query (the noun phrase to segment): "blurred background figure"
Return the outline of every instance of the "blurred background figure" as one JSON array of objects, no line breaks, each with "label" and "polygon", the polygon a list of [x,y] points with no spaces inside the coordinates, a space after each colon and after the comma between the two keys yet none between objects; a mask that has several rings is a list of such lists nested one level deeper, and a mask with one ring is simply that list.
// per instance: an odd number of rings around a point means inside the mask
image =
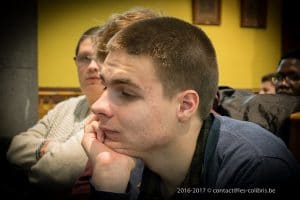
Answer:
[{"label": "blurred background figure", "polygon": [[274,78],[275,89],[277,94],[284,94],[296,96],[300,96],[300,50],[292,50],[282,56],[279,63],[276,74]]},{"label": "blurred background figure", "polygon": [[87,158],[81,146],[81,141],[83,134],[83,129],[85,121],[88,117],[90,112],[89,106],[102,94],[103,87],[101,84],[99,76],[100,65],[96,59],[96,55],[94,49],[94,42],[96,34],[99,32],[100,28],[96,26],[88,29],[81,35],[76,47],[74,60],[77,69],[80,86],[83,95],[65,100],[59,103],[32,127],[25,131],[20,133],[13,138],[7,153],[8,160],[15,169],[15,175],[18,171],[18,176],[16,182],[23,176],[28,177],[28,181],[24,185],[20,187],[18,192],[23,193],[20,188],[24,189],[24,197],[29,199],[44,194],[46,199],[64,199],[70,196],[72,187],[76,180],[84,170],[87,162]]},{"label": "blurred background figure", "polygon": [[273,82],[273,78],[275,74],[273,73],[268,74],[264,75],[261,79],[261,83],[260,87],[259,94],[275,94],[275,86]]}]

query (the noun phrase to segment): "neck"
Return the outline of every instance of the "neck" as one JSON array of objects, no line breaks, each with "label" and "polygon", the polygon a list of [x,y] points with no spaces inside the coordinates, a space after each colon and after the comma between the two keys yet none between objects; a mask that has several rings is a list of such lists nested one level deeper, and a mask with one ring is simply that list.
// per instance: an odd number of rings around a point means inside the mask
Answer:
[{"label": "neck", "polygon": [[175,192],[177,187],[182,183],[187,174],[190,167],[196,146],[197,140],[202,124],[199,120],[195,120],[188,124],[184,124],[179,133],[175,136],[171,143],[167,145],[167,147],[151,154],[150,158],[145,160],[146,165],[154,172],[160,176],[162,180],[162,186],[163,194],[170,195]]}]

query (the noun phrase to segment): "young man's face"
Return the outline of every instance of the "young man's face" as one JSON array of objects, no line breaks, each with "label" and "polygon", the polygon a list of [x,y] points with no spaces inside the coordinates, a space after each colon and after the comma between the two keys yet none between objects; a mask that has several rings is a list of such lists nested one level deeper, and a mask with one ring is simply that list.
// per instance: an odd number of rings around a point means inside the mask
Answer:
[{"label": "young man's face", "polygon": [[277,77],[278,81],[275,83],[276,93],[281,94],[286,94],[291,95],[300,96],[300,60],[296,59],[286,59],[282,60],[278,68],[275,78]]},{"label": "young man's face", "polygon": [[92,111],[100,117],[100,130],[104,133],[105,137],[104,143],[118,152],[133,156],[144,158],[151,151],[159,149],[163,146],[167,145],[172,139],[176,129],[177,118],[176,117],[176,109],[178,105],[176,98],[169,99],[163,95],[163,90],[162,85],[155,74],[151,57],[142,56],[128,55],[124,50],[118,50],[109,53],[101,70],[101,75],[104,84],[107,88],[102,95],[92,106]]}]

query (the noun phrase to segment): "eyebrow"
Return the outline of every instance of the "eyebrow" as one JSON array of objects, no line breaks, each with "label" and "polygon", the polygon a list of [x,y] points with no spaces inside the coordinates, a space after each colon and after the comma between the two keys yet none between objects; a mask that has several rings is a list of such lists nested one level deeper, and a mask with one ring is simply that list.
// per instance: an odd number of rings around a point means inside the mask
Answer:
[{"label": "eyebrow", "polygon": [[110,85],[127,85],[131,87],[133,87],[137,89],[141,90],[142,88],[131,80],[127,78],[117,78],[110,81],[107,81],[103,75],[104,74],[100,74],[100,78],[104,84],[105,85],[109,84]]}]

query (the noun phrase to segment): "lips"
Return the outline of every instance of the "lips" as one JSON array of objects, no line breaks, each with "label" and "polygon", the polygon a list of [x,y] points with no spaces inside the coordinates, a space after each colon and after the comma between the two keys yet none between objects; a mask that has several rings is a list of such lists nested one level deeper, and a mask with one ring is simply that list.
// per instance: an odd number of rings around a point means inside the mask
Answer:
[{"label": "lips", "polygon": [[287,88],[278,88],[276,91],[277,94],[286,94],[290,95],[294,93],[293,92],[291,89]]},{"label": "lips", "polygon": [[97,80],[101,79],[97,76],[93,76],[91,77],[87,77],[86,80]]},{"label": "lips", "polygon": [[88,85],[93,85],[98,84],[96,85],[100,84],[100,78],[98,77],[89,77],[85,79],[85,83]]},{"label": "lips", "polygon": [[117,134],[118,136],[118,132],[105,127],[100,127],[100,129],[104,135],[106,139],[107,138],[110,138],[111,139],[115,137]]}]

